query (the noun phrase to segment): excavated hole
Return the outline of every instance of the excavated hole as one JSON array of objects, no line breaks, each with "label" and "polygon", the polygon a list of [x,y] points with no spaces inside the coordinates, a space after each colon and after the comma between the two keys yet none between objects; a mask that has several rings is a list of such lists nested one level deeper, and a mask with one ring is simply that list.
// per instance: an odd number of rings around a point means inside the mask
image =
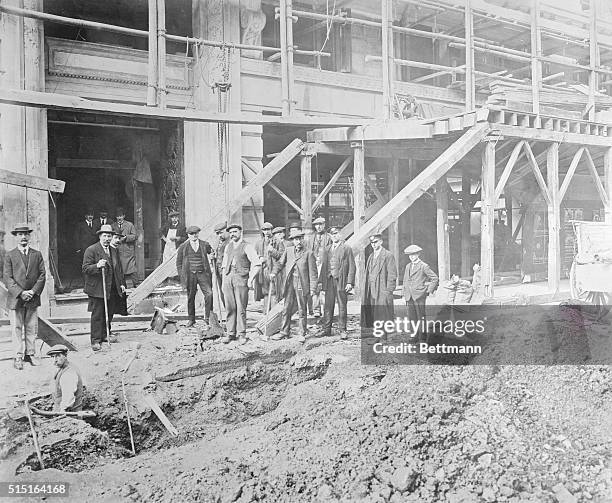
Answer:
[{"label": "excavated hole", "polygon": [[[159,383],[153,395],[164,412],[180,432],[177,438],[169,434],[152,411],[148,410],[131,419],[137,455],[148,450],[163,450],[205,438],[211,438],[276,409],[283,398],[298,384],[323,377],[329,368],[330,360],[299,365],[287,363],[264,364],[260,362],[222,372]],[[98,417],[86,422],[69,418],[37,421],[37,430],[45,468],[54,468],[69,472],[80,472],[113,460],[132,456],[130,437],[121,392],[85,393],[84,408],[95,411]],[[39,464],[26,423],[25,430],[21,424],[21,443],[31,449],[27,458],[16,468],[16,473],[40,470]],[[51,409],[50,399],[41,399],[33,405],[39,408]]]}]

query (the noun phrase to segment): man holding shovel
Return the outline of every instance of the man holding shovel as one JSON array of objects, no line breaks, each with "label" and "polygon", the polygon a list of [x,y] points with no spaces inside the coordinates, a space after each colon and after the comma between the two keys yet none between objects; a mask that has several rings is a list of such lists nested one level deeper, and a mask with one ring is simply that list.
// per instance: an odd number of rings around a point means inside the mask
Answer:
[{"label": "man holding shovel", "polygon": [[126,290],[126,286],[118,251],[110,245],[114,232],[111,225],[102,225],[97,232],[99,242],[87,248],[84,255],[82,270],[85,277],[85,284],[84,291],[89,297],[88,311],[91,312],[91,345],[93,351],[100,351],[102,342],[116,342],[115,336],[110,336],[110,326],[113,316],[121,304]]}]

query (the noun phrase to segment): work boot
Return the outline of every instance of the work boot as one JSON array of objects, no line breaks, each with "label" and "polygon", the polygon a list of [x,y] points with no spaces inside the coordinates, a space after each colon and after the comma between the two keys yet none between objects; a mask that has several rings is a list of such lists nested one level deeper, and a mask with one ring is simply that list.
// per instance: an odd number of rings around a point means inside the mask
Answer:
[{"label": "work boot", "polygon": [[283,339],[288,338],[288,334],[282,333],[284,332],[280,332],[275,334],[270,337],[270,340],[278,341]]},{"label": "work boot", "polygon": [[341,340],[345,340],[348,339],[348,334],[346,330],[341,330],[340,329],[339,334]]},{"label": "work boot", "polygon": [[118,338],[117,335],[111,333],[109,336],[108,341],[110,343],[116,343],[118,342]]},{"label": "work boot", "polygon": [[228,344],[232,341],[235,340],[235,336],[228,335],[224,335],[220,340],[220,342],[224,344]]},{"label": "work boot", "polygon": [[317,332],[316,332],[314,336],[318,338],[323,337],[329,337],[332,335],[331,330],[326,329],[322,329]]},{"label": "work boot", "polygon": [[306,333],[302,333],[300,334],[296,334],[294,337],[298,342],[303,343],[306,341]]},{"label": "work boot", "polygon": [[239,345],[243,345],[247,343],[248,341],[248,337],[247,339],[246,335],[241,335],[238,339],[238,343]]},{"label": "work boot", "polygon": [[189,328],[194,326],[195,324],[195,320],[189,320],[187,324],[186,323],[186,328]]},{"label": "work boot", "polygon": [[101,347],[100,343],[93,343],[91,347],[94,352],[100,351]]},{"label": "work boot", "polygon": [[40,365],[40,361],[33,355],[26,355],[23,360],[28,362],[33,366],[38,366]]},{"label": "work boot", "polygon": [[22,358],[18,356],[14,360],[14,368],[18,370],[23,370],[23,363]]}]

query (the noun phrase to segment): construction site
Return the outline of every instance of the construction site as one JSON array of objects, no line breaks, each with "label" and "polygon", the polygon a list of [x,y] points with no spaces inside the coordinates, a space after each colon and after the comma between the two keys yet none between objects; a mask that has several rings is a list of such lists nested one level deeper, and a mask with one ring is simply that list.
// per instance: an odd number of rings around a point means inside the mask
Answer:
[{"label": "construction site", "polygon": [[[67,501],[249,502],[253,501],[476,502],[542,503],[612,502],[612,361],[610,300],[612,273],[612,2],[599,0],[91,0],[0,0],[0,265],[4,271],[0,293],[0,491],[21,500],[42,496],[10,487],[65,484]],[[271,307],[272,288],[262,299],[250,288],[246,310],[246,341],[219,342],[231,330],[224,293],[214,274],[212,313],[201,291],[196,295],[194,324],[176,252],[168,252],[167,229],[179,225],[217,249],[220,224],[232,224],[254,248],[266,224],[309,243],[321,218],[341,238],[354,258],[355,277],[347,287],[348,323],[316,336],[321,320],[308,311],[305,342],[290,336],[277,338],[287,299]],[[398,316],[410,309],[405,284],[415,246],[436,277],[427,305],[492,306],[492,334],[514,358],[475,358],[462,366],[429,358],[405,365],[395,356],[368,362],[363,322],[368,266],[377,236],[395,260],[391,300]],[[119,341],[93,348],[93,315],[78,227],[91,212],[105,229],[106,213],[114,219],[121,213],[134,226],[132,283],[125,290],[126,315],[114,317],[112,331]],[[6,264],[22,232],[31,236],[29,245],[43,255],[46,282],[40,296],[36,353],[41,365],[14,366],[14,311]],[[54,356],[44,356],[56,344],[65,345],[68,360],[78,368],[84,385],[82,412],[53,414]],[[543,310],[578,305],[565,322],[542,322]]]}]

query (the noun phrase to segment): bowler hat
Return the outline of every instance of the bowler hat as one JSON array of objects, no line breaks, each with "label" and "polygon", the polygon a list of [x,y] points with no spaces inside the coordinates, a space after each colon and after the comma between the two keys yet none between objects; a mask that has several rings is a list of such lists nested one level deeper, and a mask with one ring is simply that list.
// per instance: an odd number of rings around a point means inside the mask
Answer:
[{"label": "bowler hat", "polygon": [[100,227],[100,229],[95,233],[98,235],[102,234],[100,233],[105,233],[118,234],[112,227],[112,226],[108,224],[105,224]]},{"label": "bowler hat", "polygon": [[273,225],[272,224],[268,222],[264,222],[261,228],[263,230],[271,230],[273,229]]},{"label": "bowler hat", "polygon": [[404,253],[407,254],[414,254],[419,253],[423,250],[422,249],[420,246],[412,244],[404,249]]},{"label": "bowler hat", "polygon": [[14,235],[15,235],[20,232],[24,232],[29,233],[33,232],[33,228],[32,230],[28,225],[24,223],[19,223],[21,224],[17,224],[15,228],[10,232]]},{"label": "bowler hat", "polygon": [[67,353],[69,350],[65,345],[61,344],[55,344],[47,351],[47,355],[50,356],[56,354],[63,353]]},{"label": "bowler hat", "polygon": [[193,234],[198,233],[202,230],[197,226],[194,225],[190,226],[186,229],[187,234]]},{"label": "bowler hat", "polygon": [[290,229],[290,234],[289,238],[292,239],[296,237],[304,237],[304,233],[301,229],[297,228],[294,228]]},{"label": "bowler hat", "polygon": [[225,230],[227,227],[227,222],[221,222],[214,227],[214,231],[217,232],[219,232]]},{"label": "bowler hat", "polygon": [[284,234],[286,229],[284,228],[286,227],[275,227],[272,231],[273,234],[282,233]]},{"label": "bowler hat", "polygon": [[325,224],[326,222],[325,218],[323,217],[317,217],[313,222],[313,224]]},{"label": "bowler hat", "polygon": [[227,228],[228,231],[232,229],[237,228],[238,230],[242,230],[242,226],[240,224],[236,223],[232,223],[228,225]]}]

